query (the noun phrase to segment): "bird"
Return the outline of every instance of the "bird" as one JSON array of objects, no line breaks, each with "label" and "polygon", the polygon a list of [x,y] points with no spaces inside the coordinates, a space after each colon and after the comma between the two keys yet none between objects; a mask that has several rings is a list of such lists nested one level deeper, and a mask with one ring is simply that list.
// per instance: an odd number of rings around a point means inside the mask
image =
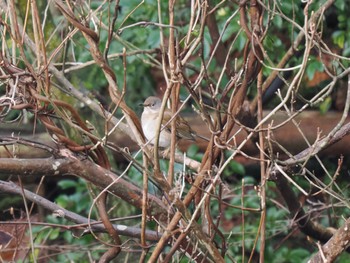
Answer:
[{"label": "bird", "polygon": [[[144,135],[150,144],[154,145],[156,139],[157,127],[157,123],[162,102],[160,98],[153,96],[151,96],[146,99],[142,105],[144,108],[143,112],[141,116],[141,123]],[[161,130],[159,138],[158,146],[162,148],[168,148],[171,143],[171,119],[173,115],[169,108],[164,110],[163,118],[161,124]],[[187,121],[180,116],[178,114],[175,118],[176,126],[176,137],[179,139],[185,139],[195,141],[195,136],[196,134],[191,128]]]}]

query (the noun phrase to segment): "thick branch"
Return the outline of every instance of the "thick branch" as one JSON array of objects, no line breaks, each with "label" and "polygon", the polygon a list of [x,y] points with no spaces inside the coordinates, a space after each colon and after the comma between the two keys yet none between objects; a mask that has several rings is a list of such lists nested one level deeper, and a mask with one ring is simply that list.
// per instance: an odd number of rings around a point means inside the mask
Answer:
[{"label": "thick branch", "polygon": [[[70,156],[70,157],[58,159],[53,158],[39,159],[14,159],[0,158],[0,174],[17,175],[24,176],[22,177],[37,175],[35,176],[51,175],[55,176],[70,175],[74,175],[82,178],[103,189],[107,188],[109,192],[119,197],[123,200],[136,207],[141,209],[142,205],[142,190],[134,185],[121,178],[118,178],[116,174],[93,163],[86,159],[81,160],[74,156]],[[168,214],[167,209],[162,201],[153,195],[149,194],[148,197],[149,211],[148,209],[149,215],[157,217]]]},{"label": "thick branch", "polygon": [[[210,36],[212,40],[213,45],[218,45],[217,51],[215,53],[215,59],[216,57],[218,63],[221,67],[225,67],[226,56],[228,56],[226,47],[225,46],[221,40],[219,31],[216,19],[215,18],[215,14],[210,12],[207,16],[206,20],[206,24],[208,28]],[[226,70],[225,72],[228,77],[230,73],[230,65],[226,65]]]},{"label": "thick branch", "polygon": [[[33,193],[27,190],[24,190],[24,194],[26,199],[31,201],[57,215],[75,223],[87,225],[86,228],[88,232],[93,231],[106,231],[102,223],[96,223],[96,220],[90,220],[84,217],[63,208],[39,195]],[[140,238],[141,232],[140,228],[131,227],[123,225],[119,225],[113,224],[114,228],[118,231],[119,234],[135,238]],[[0,191],[4,193],[9,193],[13,194],[22,195],[22,191],[21,187],[16,184],[12,182],[8,182],[0,181]],[[146,230],[146,239],[150,241],[158,241],[160,237],[159,233],[155,231]],[[69,226],[70,229],[76,228],[80,228],[82,226]]]},{"label": "thick branch", "polygon": [[[312,145],[303,151],[297,154],[282,163],[286,166],[285,170],[289,166],[295,165],[306,160],[308,158],[317,154],[322,150],[334,144],[350,133],[350,123],[349,123],[347,124],[346,124],[342,127],[335,133],[333,137],[328,140],[328,138],[325,138],[317,142],[313,145]],[[278,173],[278,171],[273,169],[273,173]]]},{"label": "thick branch", "polygon": [[297,223],[299,228],[304,234],[309,236],[322,242],[326,242],[328,240],[332,237],[334,231],[330,228],[326,228],[310,220],[310,219],[303,209],[289,182],[283,175],[279,175],[275,181],[277,187],[279,191],[287,205],[290,212],[290,218],[293,218],[296,223]]},{"label": "thick branch", "polygon": [[345,222],[343,226],[337,230],[333,236],[326,244],[321,247],[321,251],[320,251],[311,258],[310,263],[325,262],[333,262],[343,251],[349,247],[350,243],[350,218],[348,218]]}]

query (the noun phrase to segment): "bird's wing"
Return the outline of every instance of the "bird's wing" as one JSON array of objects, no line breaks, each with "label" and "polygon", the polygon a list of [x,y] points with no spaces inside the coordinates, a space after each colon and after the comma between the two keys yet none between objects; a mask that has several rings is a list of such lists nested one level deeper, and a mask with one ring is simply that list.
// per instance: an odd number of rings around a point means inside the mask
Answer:
[{"label": "bird's wing", "polygon": [[[190,125],[180,116],[178,115],[176,118],[176,134],[178,138],[181,138],[191,140],[195,140],[194,136],[195,132],[191,129]],[[162,122],[164,125],[169,122],[172,116],[172,114],[170,110],[168,112],[168,110],[164,112],[163,120]],[[170,132],[171,132],[171,124],[169,123],[166,127],[165,129]]]}]

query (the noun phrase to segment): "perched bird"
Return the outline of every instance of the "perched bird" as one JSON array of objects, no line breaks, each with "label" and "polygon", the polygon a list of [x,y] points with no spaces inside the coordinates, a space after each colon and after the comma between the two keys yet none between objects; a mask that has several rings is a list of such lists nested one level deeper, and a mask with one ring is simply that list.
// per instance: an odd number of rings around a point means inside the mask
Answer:
[{"label": "perched bird", "polygon": [[[157,131],[157,122],[162,103],[161,99],[157,97],[151,96],[146,99],[143,104],[144,110],[141,117],[141,122],[143,131],[146,138],[152,144],[154,144]],[[173,116],[171,111],[169,109],[165,109],[163,116],[161,127],[161,130],[159,138],[159,147],[166,148],[170,147],[171,139],[171,124],[170,120]],[[182,139],[195,140],[194,136],[196,135],[189,125],[184,119],[179,116],[175,116],[176,126],[176,135],[178,139]]]}]

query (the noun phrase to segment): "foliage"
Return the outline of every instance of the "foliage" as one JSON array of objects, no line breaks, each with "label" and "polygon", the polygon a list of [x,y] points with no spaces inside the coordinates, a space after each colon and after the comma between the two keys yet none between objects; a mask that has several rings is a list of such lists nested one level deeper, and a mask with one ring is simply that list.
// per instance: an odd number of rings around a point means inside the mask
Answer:
[{"label": "foliage", "polygon": [[[348,116],[348,97],[343,101],[334,95],[349,88],[342,84],[349,73],[350,34],[346,3],[342,1],[243,1],[239,4],[235,1],[124,1],[46,1],[0,1],[2,49],[0,57],[0,104],[2,126],[12,122],[30,125],[34,135],[39,128],[51,139],[25,138],[22,130],[11,136],[1,135],[0,175],[18,176],[19,186],[11,183],[13,177],[1,177],[0,191],[22,195],[20,207],[28,217],[35,212],[26,204],[32,202],[47,209],[47,214],[29,229],[27,241],[30,251],[25,259],[35,261],[44,258],[51,262],[106,261],[168,261],[167,256],[175,262],[258,262],[306,262],[317,259],[319,247],[334,234],[329,227],[341,231],[341,227],[349,222],[348,182],[344,176],[347,172],[347,158],[319,155],[323,149],[327,149],[337,140],[341,140],[350,130],[343,117],[331,124],[330,131],[315,131],[310,137],[299,118],[310,109],[317,109],[324,118],[334,109],[345,109],[339,116]],[[198,134],[206,134],[209,140],[198,139],[180,147],[186,154],[176,149],[163,152],[146,143],[140,129],[139,116],[142,110],[137,105],[150,95],[164,96],[188,113],[198,116],[201,124]],[[42,198],[35,195],[48,179],[53,178],[58,182]],[[334,254],[323,246],[327,260],[342,260],[346,252]],[[22,182],[27,174],[36,178],[34,190]],[[83,220],[100,220],[105,232],[91,224],[88,229]],[[66,218],[53,217],[59,210],[76,213]],[[298,132],[285,143],[278,133],[288,136],[292,129]],[[33,150],[26,155],[16,148],[22,145]],[[4,197],[9,206],[14,206],[17,200]],[[282,121],[273,117],[279,113],[286,116]],[[33,152],[39,149],[45,153],[39,157]],[[272,114],[263,115],[262,109],[270,109]],[[303,148],[293,148],[302,139]],[[109,222],[120,226],[116,232]]]}]

